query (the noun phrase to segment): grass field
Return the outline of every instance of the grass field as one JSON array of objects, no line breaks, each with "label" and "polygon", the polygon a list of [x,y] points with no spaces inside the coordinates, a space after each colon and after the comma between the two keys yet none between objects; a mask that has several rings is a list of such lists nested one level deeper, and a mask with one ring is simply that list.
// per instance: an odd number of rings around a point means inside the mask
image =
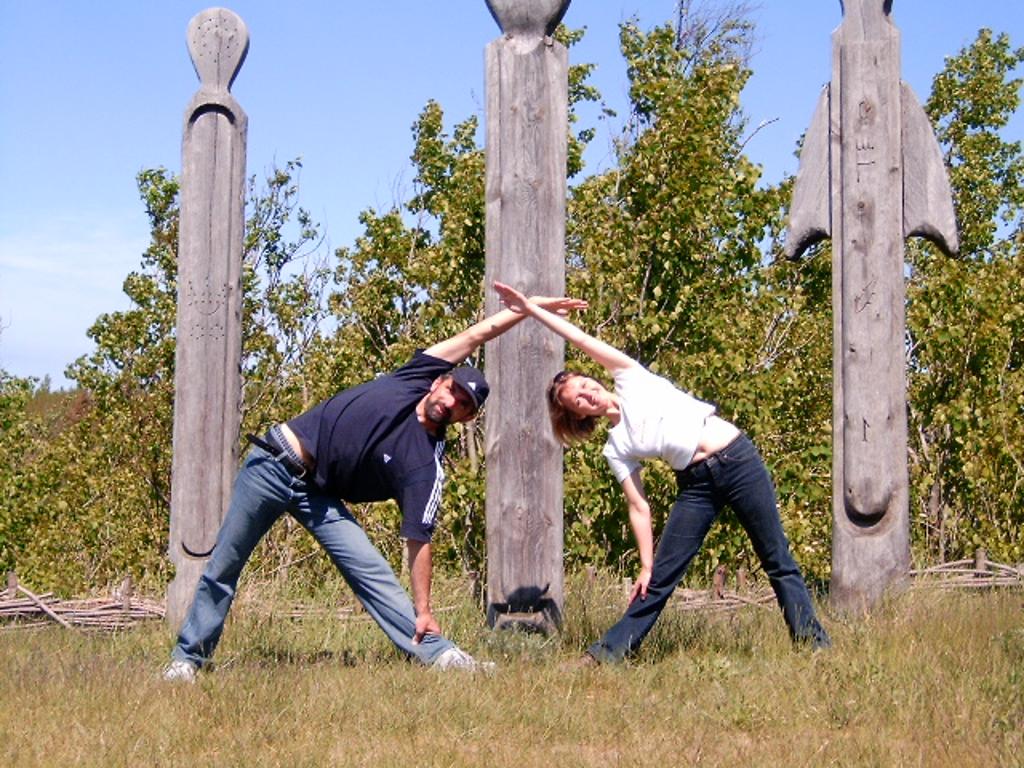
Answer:
[{"label": "grass field", "polygon": [[[440,673],[401,661],[375,626],[362,617],[342,620],[322,614],[296,619],[286,616],[287,597],[265,588],[241,596],[218,653],[216,669],[193,686],[165,684],[159,676],[172,636],[160,622],[115,634],[88,634],[57,628],[0,631],[0,766],[487,766],[946,766],[1024,766],[1024,596],[1018,591],[964,594],[914,589],[867,616],[844,620],[822,613],[836,646],[819,654],[791,648],[776,609],[751,608],[723,616],[667,611],[638,658],[624,666],[575,671],[566,667],[622,609],[585,587],[570,583],[564,632],[553,638],[486,630],[481,614],[461,584],[439,585],[442,626],[465,649],[500,666],[494,674]],[[347,597],[324,592],[316,601],[325,608]]]}]

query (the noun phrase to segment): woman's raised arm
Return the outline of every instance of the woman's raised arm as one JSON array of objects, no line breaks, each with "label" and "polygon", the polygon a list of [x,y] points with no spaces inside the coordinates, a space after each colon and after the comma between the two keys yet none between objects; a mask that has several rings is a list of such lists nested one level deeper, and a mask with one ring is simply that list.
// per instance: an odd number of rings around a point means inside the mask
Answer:
[{"label": "woman's raised arm", "polygon": [[[523,319],[523,313],[514,311],[502,310],[472,325],[454,336],[434,344],[425,350],[426,354],[457,364],[466,359],[481,345],[505,332]],[[533,301],[540,302],[551,311],[555,313],[566,313],[572,310],[584,309],[587,305],[585,301],[567,297],[536,297]]]},{"label": "woman's raised arm", "polygon": [[506,307],[514,312],[533,317],[578,348],[611,373],[638,365],[636,361],[618,349],[590,335],[568,320],[541,307],[510,286],[496,281],[494,287]]}]

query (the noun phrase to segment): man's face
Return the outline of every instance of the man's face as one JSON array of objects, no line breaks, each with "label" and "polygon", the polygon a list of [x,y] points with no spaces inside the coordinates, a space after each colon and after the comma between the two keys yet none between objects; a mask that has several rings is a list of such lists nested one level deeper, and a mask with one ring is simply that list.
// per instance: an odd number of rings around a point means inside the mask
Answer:
[{"label": "man's face", "polygon": [[471,396],[454,382],[451,377],[444,377],[434,380],[429,393],[424,397],[424,414],[429,421],[439,426],[444,426],[448,424],[467,421],[473,418],[476,412],[475,404]]}]

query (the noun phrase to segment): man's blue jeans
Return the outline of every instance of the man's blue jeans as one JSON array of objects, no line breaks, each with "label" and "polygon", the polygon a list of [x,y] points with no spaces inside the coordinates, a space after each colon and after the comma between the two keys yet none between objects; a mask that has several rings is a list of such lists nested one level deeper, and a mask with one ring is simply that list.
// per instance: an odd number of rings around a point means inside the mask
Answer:
[{"label": "man's blue jeans", "polygon": [[312,534],[324,549],[370,615],[399,649],[428,665],[453,644],[442,636],[428,635],[418,644],[411,643],[415,628],[415,612],[411,601],[387,561],[370,541],[361,527],[341,501],[325,494],[294,476],[268,452],[255,446],[250,452],[236,480],[230,505],[211,557],[199,581],[190,610],[182,626],[172,657],[202,666],[209,661],[220,638],[242,569],[258,542],[284,512],[288,512]]},{"label": "man's blue jeans", "polygon": [[726,503],[731,506],[748,535],[773,588],[793,640],[824,647],[830,643],[827,634],[816,618],[810,596],[800,571],[791,554],[777,509],[774,485],[756,447],[742,434],[724,449],[705,460],[677,473],[678,495],[665,526],[656,553],[646,599],[637,598],[632,601],[623,618],[587,651],[600,662],[617,662],[638,648],[654,624],[703,542],[715,518]]}]

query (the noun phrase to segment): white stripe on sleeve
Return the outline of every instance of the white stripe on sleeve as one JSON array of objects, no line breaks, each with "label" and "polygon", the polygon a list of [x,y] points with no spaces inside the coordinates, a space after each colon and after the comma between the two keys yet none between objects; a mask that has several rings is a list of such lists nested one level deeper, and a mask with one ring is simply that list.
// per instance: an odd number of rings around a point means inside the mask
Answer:
[{"label": "white stripe on sleeve", "polygon": [[443,485],[445,477],[441,459],[443,455],[445,445],[445,441],[439,441],[435,448],[435,453],[434,457],[436,470],[435,481],[422,518],[422,524],[430,526],[434,523],[441,501]]}]

